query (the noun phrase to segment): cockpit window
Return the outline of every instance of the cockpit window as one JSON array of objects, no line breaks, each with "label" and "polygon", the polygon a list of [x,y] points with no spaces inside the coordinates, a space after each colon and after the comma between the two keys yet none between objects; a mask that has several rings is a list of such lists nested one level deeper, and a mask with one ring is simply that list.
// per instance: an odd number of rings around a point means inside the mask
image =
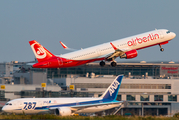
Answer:
[{"label": "cockpit window", "polygon": [[166,32],[167,34],[171,32],[169,31]]},{"label": "cockpit window", "polygon": [[12,105],[12,103],[7,103],[4,105]]}]

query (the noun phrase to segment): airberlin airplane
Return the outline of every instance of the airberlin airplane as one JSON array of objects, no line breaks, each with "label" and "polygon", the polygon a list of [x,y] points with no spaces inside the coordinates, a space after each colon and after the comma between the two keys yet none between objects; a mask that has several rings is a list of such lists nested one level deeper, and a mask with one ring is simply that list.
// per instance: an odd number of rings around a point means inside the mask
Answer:
[{"label": "airberlin airplane", "polygon": [[[116,64],[115,59],[118,57],[122,58],[129,59],[137,57],[138,53],[137,50],[144,49],[142,48],[150,47],[155,45],[159,45],[160,47],[160,51],[165,51],[162,47],[162,45],[166,44],[176,36],[176,34],[175,33],[165,29],[160,29],[152,31],[151,31],[144,33],[125,38],[117,40],[87,48],[71,52],[66,54],[60,55],[55,55],[50,52],[36,41],[35,40],[29,41],[31,47],[35,55],[38,62],[31,67],[38,68],[62,68],[78,66],[84,64],[96,61],[101,61],[99,66],[103,66],[105,65],[105,61],[109,61],[111,62],[111,66],[116,66]],[[61,42],[60,42],[64,48],[67,48],[67,46]]]}]

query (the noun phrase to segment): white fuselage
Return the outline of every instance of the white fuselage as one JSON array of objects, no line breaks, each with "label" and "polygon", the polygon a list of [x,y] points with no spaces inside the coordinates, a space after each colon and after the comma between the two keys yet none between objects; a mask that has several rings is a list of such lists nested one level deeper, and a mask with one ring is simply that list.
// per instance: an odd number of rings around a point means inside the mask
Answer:
[{"label": "white fuselage", "polygon": [[116,107],[121,105],[123,101],[118,101],[116,100],[119,89],[122,81],[123,75],[118,75],[107,89],[103,94],[103,95],[98,98],[27,98],[15,99],[6,103],[4,107],[3,106],[2,111],[12,113],[23,113],[30,114],[44,112],[48,112],[52,111],[56,114],[63,116],[71,115],[77,113],[92,113],[101,111]]},{"label": "white fuselage", "polygon": [[[70,107],[68,108],[74,107],[75,110],[75,107],[82,107],[88,105],[88,107],[85,107],[75,112],[76,113],[92,113],[108,109],[116,107],[120,105],[122,103],[114,104],[106,104],[111,102],[104,102],[103,99],[99,98],[24,98],[20,99],[16,99],[8,102],[2,109],[4,111],[10,113],[14,113],[23,114],[21,113],[32,114],[37,113],[48,112],[59,107]],[[92,105],[91,107],[89,106]],[[94,106],[95,105],[97,106]]]},{"label": "white fuselage", "polygon": [[[113,41],[111,41],[117,48],[125,52],[135,49],[136,50],[155,45],[168,41],[169,41],[175,37],[176,36],[174,32],[167,33],[168,30],[164,29],[158,29],[160,30],[156,30],[144,33],[129,37]],[[108,43],[106,43],[98,45],[84,49],[72,52],[62,55],[58,56],[60,57],[73,60],[87,60],[104,57],[114,52],[114,50],[109,41]]]}]

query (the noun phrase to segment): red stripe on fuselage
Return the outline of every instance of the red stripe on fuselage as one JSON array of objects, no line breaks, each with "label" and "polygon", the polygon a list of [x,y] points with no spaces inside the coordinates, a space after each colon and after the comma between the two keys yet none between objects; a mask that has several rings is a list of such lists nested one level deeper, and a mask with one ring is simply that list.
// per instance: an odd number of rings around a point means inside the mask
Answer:
[{"label": "red stripe on fuselage", "polygon": [[73,67],[88,63],[96,61],[104,60],[105,58],[106,57],[100,58],[99,58],[88,60],[71,60],[59,57],[54,57],[56,58],[53,58],[49,60],[44,62],[40,62],[33,65],[33,68],[60,68]]}]

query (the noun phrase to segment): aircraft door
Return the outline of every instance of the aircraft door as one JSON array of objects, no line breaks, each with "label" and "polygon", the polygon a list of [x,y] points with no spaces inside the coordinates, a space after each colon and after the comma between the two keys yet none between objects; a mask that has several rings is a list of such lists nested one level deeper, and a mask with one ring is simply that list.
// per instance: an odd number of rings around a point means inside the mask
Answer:
[{"label": "aircraft door", "polygon": [[57,58],[59,66],[62,66],[63,64],[62,58]]},{"label": "aircraft door", "polygon": [[163,39],[164,37],[163,32],[161,31],[159,31],[160,39]]},{"label": "aircraft door", "polygon": [[42,101],[38,101],[37,105],[38,107],[42,107],[43,105]]},{"label": "aircraft door", "polygon": [[24,107],[24,106],[23,102],[19,101],[17,102],[18,108],[23,109]]},{"label": "aircraft door", "polygon": [[[48,99],[47,101],[43,101],[43,106],[48,106],[49,102]],[[50,100],[50,102],[51,102],[51,101]]]},{"label": "aircraft door", "polygon": [[101,51],[99,47],[97,50],[96,48],[96,51],[97,55],[101,55]]},{"label": "aircraft door", "polygon": [[76,105],[79,105],[79,101],[76,101]]}]

